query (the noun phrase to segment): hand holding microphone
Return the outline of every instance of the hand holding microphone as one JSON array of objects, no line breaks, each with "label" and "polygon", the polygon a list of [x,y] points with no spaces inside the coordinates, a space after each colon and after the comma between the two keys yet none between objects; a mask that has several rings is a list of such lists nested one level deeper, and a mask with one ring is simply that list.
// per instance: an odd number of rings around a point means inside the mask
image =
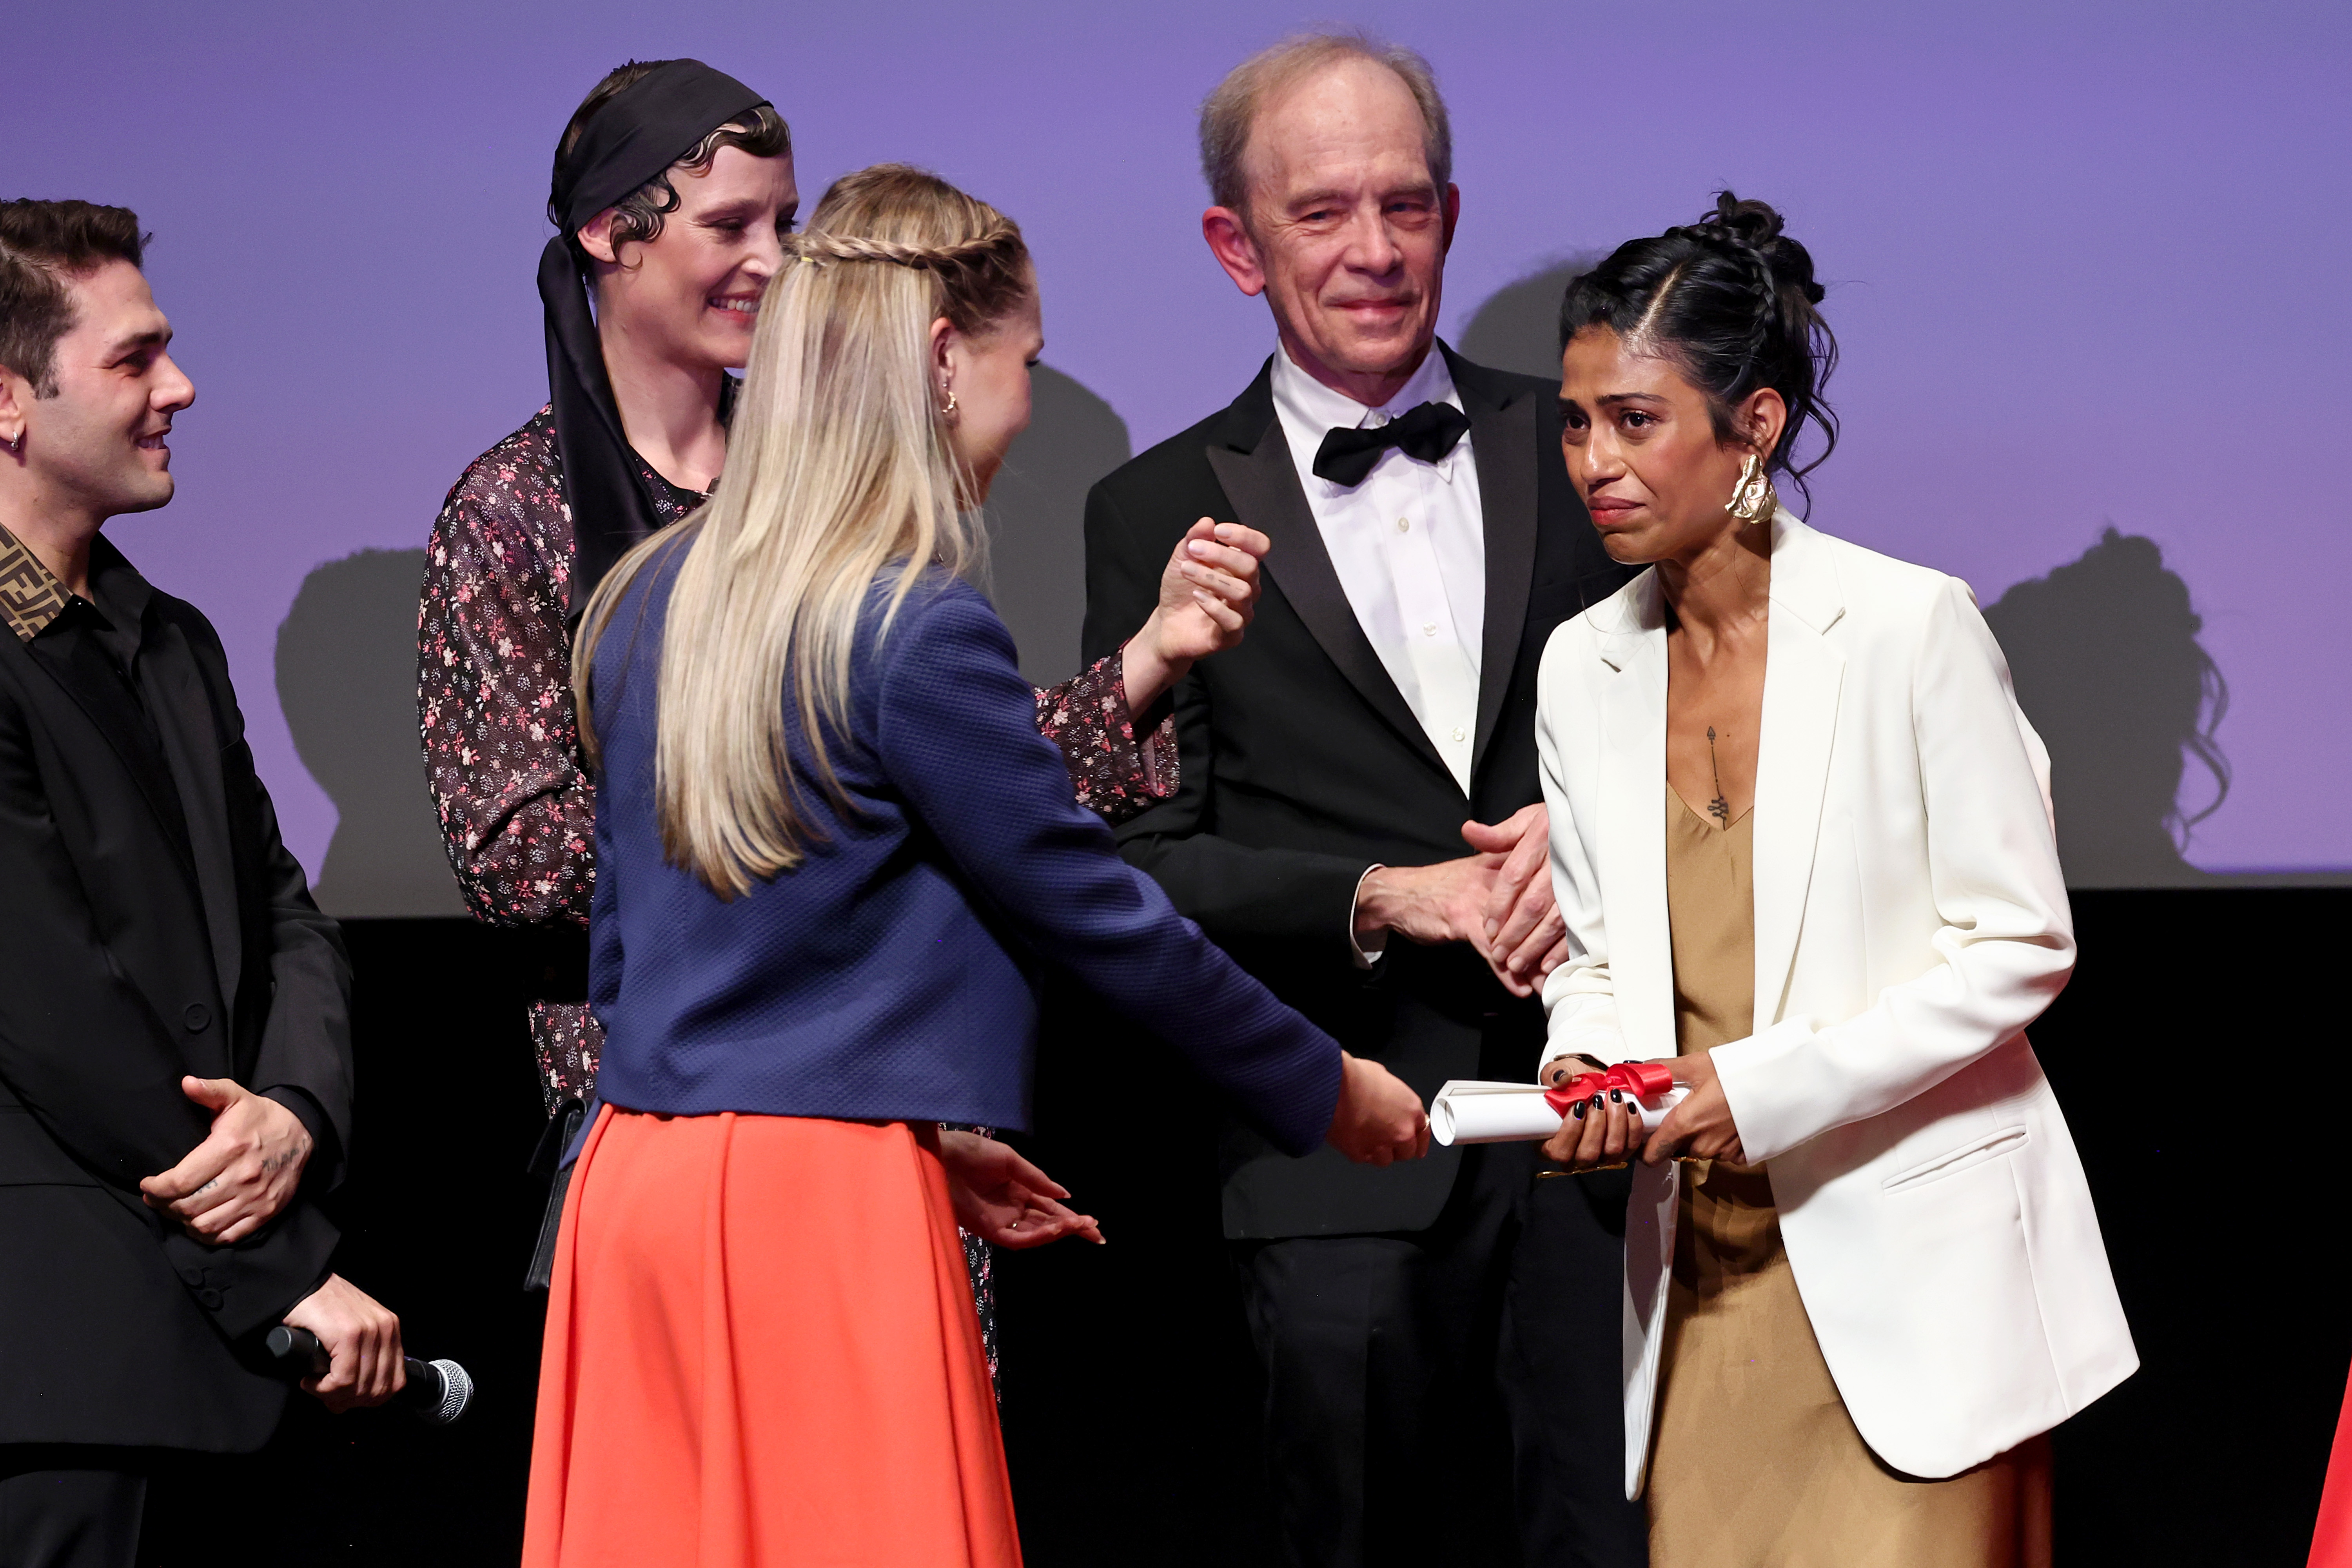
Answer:
[{"label": "hand holding microphone", "polygon": [[300,1385],[338,1415],[350,1408],[383,1404],[403,1386],[404,1372],[399,1321],[395,1315],[339,1275],[332,1275],[285,1315],[283,1325],[311,1333],[329,1357],[328,1364],[313,1370],[306,1358],[299,1369],[307,1373]]},{"label": "hand holding microphone", "polygon": [[[474,1388],[471,1377],[460,1364],[446,1359],[427,1363],[404,1357],[402,1386],[384,1401],[406,1409],[429,1425],[447,1426],[460,1418],[469,1406]],[[272,1359],[290,1373],[307,1373],[303,1385],[306,1389],[327,1374],[332,1361],[325,1346],[312,1331],[281,1325],[268,1331],[264,1343]]]},{"label": "hand holding microphone", "polygon": [[331,1276],[316,1291],[298,1303],[266,1338],[266,1349],[279,1366],[334,1412],[397,1401],[429,1422],[443,1426],[461,1416],[472,1394],[472,1380],[457,1363],[443,1360],[428,1363],[404,1355],[398,1317],[339,1276]]}]

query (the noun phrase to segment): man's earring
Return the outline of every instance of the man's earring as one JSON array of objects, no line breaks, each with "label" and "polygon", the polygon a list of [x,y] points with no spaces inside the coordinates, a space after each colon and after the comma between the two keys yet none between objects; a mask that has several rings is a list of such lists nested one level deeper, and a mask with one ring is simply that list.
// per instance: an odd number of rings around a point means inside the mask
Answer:
[{"label": "man's earring", "polygon": [[6,439],[4,444],[12,455],[21,455],[24,440],[24,433],[20,430],[16,435]]},{"label": "man's earring", "polygon": [[1752,452],[1745,458],[1727,511],[1744,525],[1761,523],[1770,519],[1778,509],[1778,498],[1759,457]]}]

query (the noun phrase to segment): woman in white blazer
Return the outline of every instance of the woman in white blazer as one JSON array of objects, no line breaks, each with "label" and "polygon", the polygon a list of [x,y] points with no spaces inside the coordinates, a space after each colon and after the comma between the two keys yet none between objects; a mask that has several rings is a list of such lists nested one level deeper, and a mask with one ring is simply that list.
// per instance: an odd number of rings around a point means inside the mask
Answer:
[{"label": "woman in white blazer", "polygon": [[2014,701],[2005,662],[1963,583],[1818,533],[1780,506],[1771,484],[1809,422],[1835,442],[1819,387],[1835,356],[1809,258],[1769,206],[1724,195],[1703,223],[1625,246],[1570,288],[1562,313],[1566,461],[1613,558],[1654,568],[1552,636],[1540,669],[1539,738],[1555,881],[1571,956],[1548,978],[1544,1082],[1622,1060],[1670,1058],[1687,1096],[1645,1142],[1625,1102],[1581,1104],[1546,1152],[1580,1169],[1641,1158],[1627,1237],[1624,1365],[1629,1495],[1648,1494],[1655,1568],[2047,1562],[2050,1430],[2137,1368],[2076,1149],[2023,1032],[2066,984],[2075,952],[2047,796],[2047,754]]}]

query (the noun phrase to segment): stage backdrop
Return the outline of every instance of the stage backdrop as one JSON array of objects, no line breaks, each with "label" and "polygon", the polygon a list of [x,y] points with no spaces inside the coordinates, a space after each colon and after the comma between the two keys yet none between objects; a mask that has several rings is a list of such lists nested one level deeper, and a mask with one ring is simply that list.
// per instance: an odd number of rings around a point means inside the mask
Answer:
[{"label": "stage backdrop", "polygon": [[[1544,372],[1559,285],[1580,259],[1700,214],[1720,185],[1778,203],[1817,258],[1845,359],[1832,388],[1846,440],[1813,483],[1811,517],[1828,531],[1963,575],[1989,611],[2053,754],[2069,876],[2080,887],[2352,875],[2352,659],[2347,659],[2352,258],[2352,12],[2339,5],[1585,5],[1359,4],[1347,17],[1427,53],[1454,107],[1463,216],[1443,317],[1452,342],[1477,359]],[[413,726],[413,600],[430,521],[464,464],[539,407],[545,386],[534,279],[551,142],[602,72],[631,57],[699,56],[770,92],[793,126],[808,204],[834,174],[885,158],[928,164],[1014,215],[1037,252],[1049,333],[1036,426],[1001,488],[997,592],[1036,679],[1075,668],[1083,489],[1105,469],[1225,403],[1271,347],[1265,307],[1234,291],[1199,240],[1194,107],[1227,66],[1323,13],[1249,0],[1162,7],[904,0],[899,5],[174,4],[13,6],[0,193],[129,204],[155,232],[151,273],[200,395],[174,438],[180,499],[111,532],[154,580],[207,609],[227,640],[260,768],[329,908],[352,916],[456,912],[425,798]]]}]

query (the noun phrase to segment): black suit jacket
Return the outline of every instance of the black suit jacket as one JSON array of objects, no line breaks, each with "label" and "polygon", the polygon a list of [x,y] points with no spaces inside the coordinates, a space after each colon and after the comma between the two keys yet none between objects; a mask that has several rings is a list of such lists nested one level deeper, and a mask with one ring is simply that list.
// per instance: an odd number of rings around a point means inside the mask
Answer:
[{"label": "black suit jacket", "polygon": [[[245,1451],[265,1442],[283,1408],[285,1386],[252,1369],[252,1339],[323,1279],[338,1235],[315,1201],[334,1181],[348,1138],[352,1089],[347,963],[335,925],[314,906],[254,769],[218,636],[193,605],[153,590],[101,539],[94,554],[92,595],[108,618],[71,603],[31,640],[0,628],[0,1443],[70,1442]],[[200,1244],[142,1205],[136,1183],[173,1165],[207,1135],[210,1115],[182,1094],[181,1075],[232,1078],[289,1103],[312,1130],[317,1145],[300,1194],[269,1228],[229,1248]],[[0,535],[16,568],[0,596],[33,588],[20,546]]]},{"label": "black suit jacket", "polygon": [[[1459,829],[1465,817],[1494,822],[1540,798],[1534,736],[1537,666],[1552,628],[1616,590],[1627,574],[1608,558],[1570,487],[1562,459],[1555,389],[1545,382],[1477,366],[1444,351],[1470,425],[1485,521],[1486,596],[1471,790],[1465,797],[1367,640],[1331,565],[1276,415],[1269,363],[1228,408],[1135,458],[1098,484],[1088,497],[1087,658],[1107,654],[1150,614],[1163,565],[1184,530],[1202,515],[1242,521],[1273,540],[1258,615],[1241,647],[1200,662],[1174,693],[1182,777],[1178,795],[1118,829],[1125,854],[1160,882],[1179,908],[1276,991],[1360,1055],[1381,1061],[1427,1098],[1449,1077],[1529,1077],[1544,1028],[1538,1002],[1512,998],[1466,945],[1425,949],[1394,938],[1372,972],[1357,966],[1348,931],[1357,883],[1370,864],[1424,865],[1467,855]],[[1433,1223],[1451,1190],[1460,1151],[1385,1169],[1352,1165],[1330,1148],[1291,1161],[1236,1126],[1223,1138],[1223,1225],[1232,1238],[1417,1230]]]}]

